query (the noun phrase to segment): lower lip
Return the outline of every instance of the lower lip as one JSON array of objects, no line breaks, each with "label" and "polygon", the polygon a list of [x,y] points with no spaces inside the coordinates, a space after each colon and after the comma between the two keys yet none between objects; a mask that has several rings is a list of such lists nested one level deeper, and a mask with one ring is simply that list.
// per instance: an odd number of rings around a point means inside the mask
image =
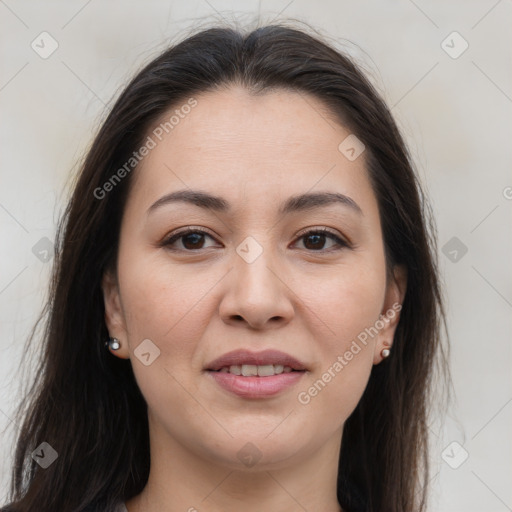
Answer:
[{"label": "lower lip", "polygon": [[296,384],[304,375],[305,371],[294,371],[271,376],[262,377],[256,376],[246,377],[224,372],[209,371],[209,373],[222,388],[236,395],[246,398],[262,398],[275,395]]}]

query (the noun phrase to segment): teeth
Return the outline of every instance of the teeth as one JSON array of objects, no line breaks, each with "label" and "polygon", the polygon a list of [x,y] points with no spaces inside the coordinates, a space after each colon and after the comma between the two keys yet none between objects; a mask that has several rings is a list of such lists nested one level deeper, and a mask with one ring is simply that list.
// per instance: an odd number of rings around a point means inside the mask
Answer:
[{"label": "teeth", "polygon": [[288,373],[293,371],[291,367],[280,365],[233,365],[229,367],[222,367],[219,371],[223,373],[229,373],[241,376],[259,376],[261,377],[277,375],[283,373]]},{"label": "teeth", "polygon": [[258,367],[255,365],[242,365],[241,370],[242,375],[245,376],[257,376],[258,374]]},{"label": "teeth", "polygon": [[242,367],[238,365],[232,365],[234,366],[230,366],[228,370],[230,374],[231,373],[237,375],[241,375],[242,373]]},{"label": "teeth", "polygon": [[258,376],[263,376],[261,377],[267,376],[271,376],[275,374],[273,365],[265,365],[261,366],[258,366],[257,369]]}]

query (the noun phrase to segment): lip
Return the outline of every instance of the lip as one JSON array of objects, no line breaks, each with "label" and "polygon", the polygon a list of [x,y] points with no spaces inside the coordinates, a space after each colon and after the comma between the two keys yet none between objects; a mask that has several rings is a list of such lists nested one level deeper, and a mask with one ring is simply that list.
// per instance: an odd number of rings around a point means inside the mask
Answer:
[{"label": "lip", "polygon": [[288,366],[295,370],[300,371],[307,370],[306,365],[294,357],[286,353],[275,350],[268,350],[257,352],[252,352],[248,350],[236,350],[227,353],[207,364],[205,370],[216,371],[224,367],[228,367],[234,365],[244,365],[279,365]]},{"label": "lip", "polygon": [[[237,350],[225,354],[208,364],[205,369],[210,376],[215,380],[217,384],[225,390],[243,398],[264,398],[276,395],[297,383],[303,377],[307,370],[306,366],[293,356],[277,350],[267,350],[259,352],[253,352],[246,350]],[[255,376],[246,377],[228,373],[218,372],[221,368],[236,365],[276,365],[289,366],[294,371],[265,377]]]},{"label": "lip", "polygon": [[245,377],[229,373],[224,373],[213,371],[206,372],[225,390],[230,392],[240,397],[253,399],[271,397],[278,394],[297,383],[305,375],[306,371],[294,371],[271,376],[261,377],[257,376]]}]

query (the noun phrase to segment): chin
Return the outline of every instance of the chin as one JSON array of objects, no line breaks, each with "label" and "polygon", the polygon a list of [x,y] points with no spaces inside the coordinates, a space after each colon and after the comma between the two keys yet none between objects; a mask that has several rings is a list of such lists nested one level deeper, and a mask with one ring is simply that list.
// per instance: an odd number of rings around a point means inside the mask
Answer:
[{"label": "chin", "polygon": [[305,452],[312,451],[316,448],[312,446],[308,450],[307,446],[297,443],[298,437],[285,430],[279,434],[275,431],[266,429],[260,430],[245,431],[243,435],[235,436],[228,441],[224,438],[213,445],[202,445],[202,456],[206,455],[209,460],[215,464],[224,466],[230,470],[259,472],[257,471],[275,470],[287,467],[294,463],[299,461]]}]

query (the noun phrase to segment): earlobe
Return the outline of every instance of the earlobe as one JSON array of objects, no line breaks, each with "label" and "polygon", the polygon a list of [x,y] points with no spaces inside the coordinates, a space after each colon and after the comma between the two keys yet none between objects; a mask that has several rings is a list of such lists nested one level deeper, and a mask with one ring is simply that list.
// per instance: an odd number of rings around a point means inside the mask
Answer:
[{"label": "earlobe", "polygon": [[101,285],[103,294],[105,311],[105,322],[110,336],[119,340],[120,348],[115,351],[115,355],[127,358],[128,354],[126,330],[124,315],[121,304],[118,282],[114,272],[109,270],[104,273]]}]

